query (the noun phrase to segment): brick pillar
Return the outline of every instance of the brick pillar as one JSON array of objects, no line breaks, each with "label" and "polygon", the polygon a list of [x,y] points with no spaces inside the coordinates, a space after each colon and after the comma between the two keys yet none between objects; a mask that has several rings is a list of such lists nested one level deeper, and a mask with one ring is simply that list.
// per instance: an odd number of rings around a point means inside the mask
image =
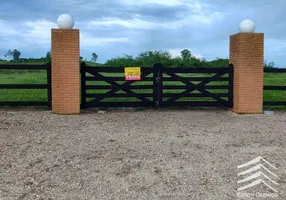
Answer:
[{"label": "brick pillar", "polygon": [[79,41],[79,29],[52,29],[51,35],[52,45],[51,51],[52,63],[52,112],[58,114],[76,114],[80,113],[80,74],[79,59],[80,55],[79,50],[80,50]]},{"label": "brick pillar", "polygon": [[264,33],[240,33],[230,36],[230,61],[234,66],[234,95],[233,99],[234,103],[233,111],[237,113],[256,114],[263,113],[263,81],[264,73],[263,75],[264,57]]}]

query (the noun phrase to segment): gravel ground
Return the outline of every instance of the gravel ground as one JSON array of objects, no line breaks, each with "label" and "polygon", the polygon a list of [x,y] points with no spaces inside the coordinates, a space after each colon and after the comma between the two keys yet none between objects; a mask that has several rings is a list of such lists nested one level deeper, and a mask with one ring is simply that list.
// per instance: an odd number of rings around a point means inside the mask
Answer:
[{"label": "gravel ground", "polygon": [[[272,115],[238,115],[229,111],[219,110],[154,110],[132,111],[111,111],[101,114],[93,110],[86,111],[80,115],[66,116],[52,114],[48,111],[38,110],[19,110],[1,109],[0,117],[0,200],[27,200],[38,199],[61,200],[118,199],[126,200],[133,199],[146,199],[150,200],[163,199],[191,199],[214,200],[237,199],[237,188],[242,186],[237,183],[239,170],[237,166],[261,156],[274,165],[277,169],[268,168],[279,177],[275,180],[279,185],[268,184],[279,191],[278,197],[268,198],[245,198],[249,199],[286,199],[286,112],[276,112]],[[267,186],[259,185],[244,191],[250,194],[276,195]]]}]

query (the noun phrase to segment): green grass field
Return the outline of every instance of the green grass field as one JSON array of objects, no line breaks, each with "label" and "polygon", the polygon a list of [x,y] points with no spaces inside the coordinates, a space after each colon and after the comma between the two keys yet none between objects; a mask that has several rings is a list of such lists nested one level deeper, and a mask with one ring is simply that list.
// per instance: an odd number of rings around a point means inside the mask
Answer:
[{"label": "green grass field", "polygon": [[[28,70],[0,70],[0,84],[45,84],[47,81],[47,76],[46,71],[40,70],[26,71]],[[0,89],[0,101],[47,101],[47,89]],[[273,86],[286,86],[286,73],[282,74],[274,73],[265,73],[264,85]],[[264,91],[264,101],[286,101],[286,91]],[[186,101],[190,99],[195,100],[213,100],[210,98],[204,98],[204,99],[196,97],[187,97],[189,98],[179,99]],[[140,93],[151,93],[153,89],[143,89],[139,90],[134,90],[135,92]],[[137,81],[134,85],[150,85],[151,88],[152,82]],[[118,98],[117,101],[133,101],[139,99],[133,98],[125,99],[123,98]],[[166,82],[170,85],[184,85],[183,83],[174,81],[175,82]],[[96,91],[91,91],[91,93],[99,93],[103,94],[109,90],[98,90]],[[265,108],[269,108],[274,109],[276,108],[281,109],[286,109],[285,106],[273,106]],[[228,90],[213,90],[210,92],[222,93],[226,93]],[[176,93],[181,92],[184,90],[168,90],[167,93]],[[212,84],[228,84],[225,82],[213,82]],[[192,76],[206,76],[206,74],[202,75],[203,74],[192,74]],[[101,82],[97,82],[97,84],[105,85],[108,83]],[[123,77],[123,73],[118,75]],[[87,85],[92,83],[88,81]],[[106,99],[105,101],[110,101],[110,99]],[[110,75],[114,76],[114,74],[108,74]]]}]

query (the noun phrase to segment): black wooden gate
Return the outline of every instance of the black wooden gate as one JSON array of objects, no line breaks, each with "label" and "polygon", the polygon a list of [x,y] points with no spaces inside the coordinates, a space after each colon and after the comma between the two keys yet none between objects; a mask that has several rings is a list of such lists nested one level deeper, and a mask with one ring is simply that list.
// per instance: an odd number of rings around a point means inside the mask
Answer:
[{"label": "black wooden gate", "polygon": [[81,63],[81,88],[82,108],[99,107],[153,107],[157,108],[164,107],[222,107],[233,108],[233,66],[222,68],[164,68],[161,63],[154,64],[153,68],[141,68],[141,81],[125,81],[124,74],[124,68],[114,67],[91,67]]}]

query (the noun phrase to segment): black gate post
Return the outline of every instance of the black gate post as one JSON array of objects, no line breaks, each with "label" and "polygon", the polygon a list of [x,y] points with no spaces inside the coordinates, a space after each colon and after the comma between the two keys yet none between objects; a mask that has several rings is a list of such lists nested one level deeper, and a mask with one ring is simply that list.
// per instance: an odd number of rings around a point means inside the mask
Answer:
[{"label": "black gate post", "polygon": [[233,64],[230,64],[229,67],[229,76],[228,91],[228,100],[229,108],[233,108],[233,84],[234,80],[233,82],[234,76],[234,68]]},{"label": "black gate post", "polygon": [[86,66],[85,62],[82,62],[80,67],[81,77],[81,108],[84,109],[86,108]]},{"label": "black gate post", "polygon": [[163,65],[161,63],[157,63],[153,65],[153,98],[154,106],[158,109],[162,103],[163,99],[163,88],[162,71]]}]

